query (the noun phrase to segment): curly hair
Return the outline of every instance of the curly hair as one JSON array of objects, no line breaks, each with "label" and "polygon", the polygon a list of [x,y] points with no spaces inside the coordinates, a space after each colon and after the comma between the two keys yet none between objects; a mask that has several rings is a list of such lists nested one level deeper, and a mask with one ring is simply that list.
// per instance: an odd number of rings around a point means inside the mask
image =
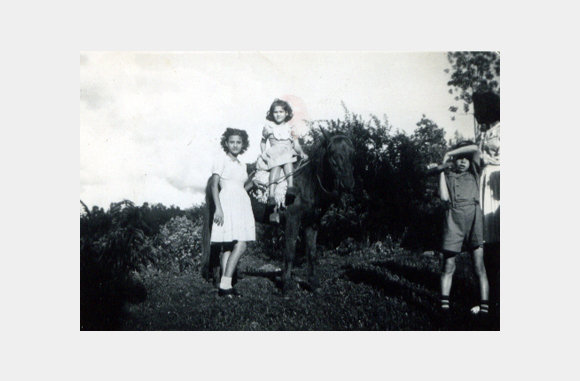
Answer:
[{"label": "curly hair", "polygon": [[242,154],[248,149],[249,145],[249,140],[247,132],[245,130],[239,129],[229,128],[229,126],[222,135],[220,143],[224,151],[227,153],[229,152],[228,148],[226,144],[230,136],[240,136],[242,139],[242,148],[239,154]]},{"label": "curly hair", "polygon": [[284,121],[285,122],[286,122],[292,119],[293,115],[293,111],[288,102],[279,99],[275,99],[270,107],[270,108],[267,113],[266,118],[267,120],[275,122],[275,120],[273,116],[274,108],[277,106],[281,106],[287,113],[287,115]]}]

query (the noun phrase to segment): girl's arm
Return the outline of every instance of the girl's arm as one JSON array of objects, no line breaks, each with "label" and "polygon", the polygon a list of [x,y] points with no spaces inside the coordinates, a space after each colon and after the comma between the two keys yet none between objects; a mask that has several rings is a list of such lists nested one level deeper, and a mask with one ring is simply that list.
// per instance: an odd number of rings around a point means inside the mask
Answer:
[{"label": "girl's arm", "polygon": [[482,155],[482,162],[486,165],[500,165],[499,160],[485,152]]},{"label": "girl's arm", "polygon": [[308,159],[308,155],[304,152],[297,138],[295,138],[293,139],[294,147],[295,151],[305,160]]},{"label": "girl's arm", "polygon": [[244,187],[247,192],[249,191],[256,186],[258,186],[258,184],[254,181],[253,177],[247,179],[244,184]]},{"label": "girl's arm", "polygon": [[440,175],[439,186],[439,195],[441,200],[446,202],[449,201],[449,195],[447,186],[446,182],[445,173],[441,171]]},{"label": "girl's arm", "polygon": [[214,221],[218,226],[222,226],[223,224],[224,215],[219,197],[219,188],[218,188],[220,176],[217,174],[213,174],[211,181],[211,189],[212,195],[216,208],[214,215]]},{"label": "girl's arm", "polygon": [[267,124],[263,127],[262,134],[262,138],[260,144],[260,148],[262,153],[266,150],[267,144],[266,146],[267,140],[268,138],[271,133],[271,132],[268,125]]}]

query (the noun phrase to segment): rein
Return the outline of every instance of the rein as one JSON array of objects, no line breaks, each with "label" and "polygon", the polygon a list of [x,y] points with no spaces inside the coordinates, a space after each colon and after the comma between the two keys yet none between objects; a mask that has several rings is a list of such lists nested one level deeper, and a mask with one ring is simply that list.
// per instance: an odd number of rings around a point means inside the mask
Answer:
[{"label": "rein", "polygon": [[[297,173],[310,163],[311,159],[309,159],[301,161],[297,168],[293,171],[281,177],[276,180],[266,184],[266,188],[273,184],[278,184],[285,180],[289,177],[292,176]],[[255,170],[252,174],[252,176],[255,172]]]},{"label": "rein", "polygon": [[316,175],[319,185],[324,192],[329,195],[333,195],[335,193],[330,191],[329,191],[324,187],[320,178],[319,174],[316,174]]}]

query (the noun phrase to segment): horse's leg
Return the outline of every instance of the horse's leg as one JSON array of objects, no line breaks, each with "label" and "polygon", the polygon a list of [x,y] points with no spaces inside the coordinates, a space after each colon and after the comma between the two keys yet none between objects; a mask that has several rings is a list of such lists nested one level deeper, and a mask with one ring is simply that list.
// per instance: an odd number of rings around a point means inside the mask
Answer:
[{"label": "horse's leg", "polygon": [[220,256],[221,246],[217,244],[215,245],[211,245],[210,254],[210,263],[209,267],[211,272],[211,276],[213,280],[213,283],[216,288],[218,287],[221,280],[222,272],[220,262]]},{"label": "horse's leg", "polygon": [[298,212],[295,208],[289,208],[286,213],[285,244],[285,249],[284,268],[282,274],[282,290],[284,294],[291,289],[292,282],[292,270],[295,254],[296,245],[300,224],[300,216]]},{"label": "horse's leg", "polygon": [[319,289],[319,280],[316,271],[317,260],[316,255],[316,245],[317,235],[318,231],[312,226],[305,227],[306,251],[308,262],[308,280],[310,285],[313,290]]}]

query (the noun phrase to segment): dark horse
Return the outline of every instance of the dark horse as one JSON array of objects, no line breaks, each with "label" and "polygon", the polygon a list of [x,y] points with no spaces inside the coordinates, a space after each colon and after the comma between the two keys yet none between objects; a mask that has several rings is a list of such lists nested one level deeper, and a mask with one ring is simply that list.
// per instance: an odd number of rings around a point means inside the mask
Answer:
[{"label": "dark horse", "polygon": [[[291,275],[298,235],[301,225],[304,229],[305,239],[305,249],[308,262],[308,281],[311,288],[315,289],[319,287],[319,282],[316,272],[316,242],[318,229],[321,218],[332,202],[337,201],[342,191],[350,191],[354,188],[353,165],[352,161],[354,150],[353,145],[350,139],[344,135],[340,134],[328,137],[323,132],[323,138],[313,148],[309,162],[294,172],[294,185],[299,189],[299,193],[294,202],[284,210],[282,222],[285,228],[285,247],[284,266],[282,276],[282,286],[283,292],[288,291],[292,282]],[[203,240],[202,275],[209,281],[212,277],[215,284],[219,283],[220,270],[219,253],[219,245],[210,245],[211,228],[215,209],[208,180],[206,191],[206,208],[204,217]],[[252,205],[257,222],[266,222],[268,216],[264,213],[265,207],[252,199]]]}]

